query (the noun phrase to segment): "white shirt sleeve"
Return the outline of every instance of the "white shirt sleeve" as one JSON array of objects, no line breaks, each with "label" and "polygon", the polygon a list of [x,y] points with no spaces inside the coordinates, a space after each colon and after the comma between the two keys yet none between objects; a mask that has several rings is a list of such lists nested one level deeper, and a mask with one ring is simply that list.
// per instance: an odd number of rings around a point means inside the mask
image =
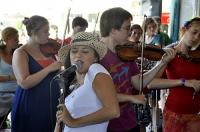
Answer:
[{"label": "white shirt sleeve", "polygon": [[88,75],[91,80],[93,81],[95,77],[98,73],[104,73],[110,76],[110,74],[101,64],[95,63],[91,65],[88,71]]}]

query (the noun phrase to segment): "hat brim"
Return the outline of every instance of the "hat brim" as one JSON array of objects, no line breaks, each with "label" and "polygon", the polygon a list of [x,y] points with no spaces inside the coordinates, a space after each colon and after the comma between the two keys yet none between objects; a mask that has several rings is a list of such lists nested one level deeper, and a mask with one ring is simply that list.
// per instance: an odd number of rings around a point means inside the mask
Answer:
[{"label": "hat brim", "polygon": [[71,45],[74,46],[88,46],[93,49],[98,53],[100,59],[102,59],[105,55],[107,52],[107,47],[103,42],[97,41],[84,41],[80,42],[76,42]]},{"label": "hat brim", "polygon": [[67,57],[68,53],[69,53],[71,46],[72,45],[66,45],[62,47],[58,50],[58,61],[60,62],[64,62],[66,57]]},{"label": "hat brim", "polygon": [[61,48],[60,49],[58,52],[58,57],[59,61],[64,62],[64,61],[67,56],[69,52],[71,47],[76,46],[88,46],[93,49],[98,53],[100,61],[103,58],[107,52],[107,47],[103,42],[97,41],[99,42],[95,41],[91,42],[92,41],[83,41],[79,42],[75,42],[70,44],[71,45],[66,45]]}]

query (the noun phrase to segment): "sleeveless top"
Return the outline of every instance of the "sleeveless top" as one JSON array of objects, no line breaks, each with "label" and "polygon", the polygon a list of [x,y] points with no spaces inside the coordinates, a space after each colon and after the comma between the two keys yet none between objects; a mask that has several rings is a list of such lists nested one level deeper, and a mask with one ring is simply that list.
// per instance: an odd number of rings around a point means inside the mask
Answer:
[{"label": "sleeveless top", "polygon": [[[96,64],[92,64],[89,69],[85,76],[84,80],[84,84],[79,87],[79,88],[74,90],[65,100],[65,104],[68,110],[73,118],[78,118],[95,112],[102,108],[102,105],[94,90],[92,86],[92,84],[95,78],[98,73],[105,73],[109,75],[110,75],[108,72],[102,65],[95,63]],[[106,132],[108,123],[108,121],[102,123],[89,125],[81,127],[76,128],[72,128],[68,127],[65,125],[64,132],[91,132],[89,131],[96,132]]]}]

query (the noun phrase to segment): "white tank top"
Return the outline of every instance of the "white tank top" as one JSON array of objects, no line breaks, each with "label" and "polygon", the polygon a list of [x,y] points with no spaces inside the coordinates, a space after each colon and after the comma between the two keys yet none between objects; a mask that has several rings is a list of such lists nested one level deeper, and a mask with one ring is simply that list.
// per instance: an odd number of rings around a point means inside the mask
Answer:
[{"label": "white tank top", "polygon": [[[93,113],[102,108],[102,105],[94,90],[92,86],[93,81],[98,73],[105,73],[109,75],[110,75],[108,72],[102,65],[95,63],[96,64],[92,64],[89,69],[85,76],[84,83],[84,84],[80,86],[80,87],[72,92],[65,100],[65,104],[68,110],[73,118],[77,118]],[[64,132],[105,132],[107,131],[108,121],[102,123],[84,126],[84,127],[73,128],[67,127],[65,124]]]}]

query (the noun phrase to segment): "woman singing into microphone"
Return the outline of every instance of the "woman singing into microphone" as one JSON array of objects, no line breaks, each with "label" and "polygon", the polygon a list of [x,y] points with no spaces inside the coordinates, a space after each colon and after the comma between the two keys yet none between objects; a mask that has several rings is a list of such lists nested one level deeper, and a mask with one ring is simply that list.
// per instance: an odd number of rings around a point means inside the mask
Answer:
[{"label": "woman singing into microphone", "polygon": [[72,64],[76,64],[77,62],[81,62],[81,66],[74,74],[73,81],[69,84],[71,84],[69,88],[73,90],[65,99],[65,105],[59,105],[62,110],[57,111],[57,121],[55,129],[55,132],[58,132],[60,129],[60,122],[65,123],[64,132],[74,131],[72,132],[86,132],[90,131],[99,132],[107,132],[108,120],[119,117],[119,108],[115,88],[111,77],[108,72],[102,65],[98,64],[99,60],[103,58],[107,51],[107,49],[105,45],[97,41],[93,34],[86,32],[81,32],[72,36],[72,41],[71,45],[67,45],[60,49],[58,53],[61,60],[67,59],[65,64],[65,68],[67,68]]}]

